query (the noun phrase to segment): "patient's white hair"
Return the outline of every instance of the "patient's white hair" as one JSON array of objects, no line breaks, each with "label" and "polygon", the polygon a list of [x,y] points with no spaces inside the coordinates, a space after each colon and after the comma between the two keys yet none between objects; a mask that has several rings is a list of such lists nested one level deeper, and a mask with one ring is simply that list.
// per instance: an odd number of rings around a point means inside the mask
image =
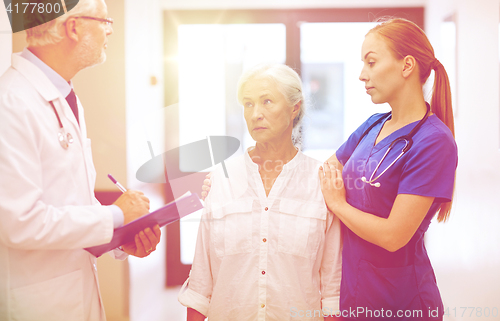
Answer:
[{"label": "patient's white hair", "polygon": [[64,22],[71,17],[86,15],[91,16],[95,13],[97,6],[97,1],[103,1],[101,0],[79,0],[78,4],[66,14],[62,15],[55,19],[43,24],[26,30],[27,34],[26,39],[29,46],[41,46],[49,44],[56,44],[64,38]]},{"label": "patient's white hair", "polygon": [[275,83],[280,93],[284,95],[290,105],[294,105],[301,101],[301,105],[299,113],[294,120],[293,125],[294,130],[301,121],[305,113],[306,106],[302,86],[301,80],[297,72],[288,66],[283,64],[261,64],[249,69],[243,73],[239,80],[237,88],[237,94],[238,102],[242,105],[242,94],[243,88],[249,80],[256,78],[262,78],[267,79]]}]

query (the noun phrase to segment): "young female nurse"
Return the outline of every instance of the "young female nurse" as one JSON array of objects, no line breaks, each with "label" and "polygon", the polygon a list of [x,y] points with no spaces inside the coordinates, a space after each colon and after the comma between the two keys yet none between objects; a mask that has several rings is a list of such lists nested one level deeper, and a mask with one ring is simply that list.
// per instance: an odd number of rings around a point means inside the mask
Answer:
[{"label": "young female nurse", "polygon": [[[454,129],[449,82],[445,69],[435,57],[432,46],[423,31],[412,22],[402,19],[392,19],[378,25],[368,32],[362,46],[363,67],[359,79],[365,83],[367,93],[375,104],[389,103],[392,113],[374,115],[361,125],[324,165],[319,172],[323,193],[328,207],[342,221],[343,245],[340,309],[344,317],[356,319],[442,320],[443,306],[432,267],[424,245],[424,235],[434,215],[438,213],[438,221],[445,221],[450,212],[457,162],[457,149],[454,137]],[[424,99],[423,86],[432,69],[436,74],[430,106]]]}]

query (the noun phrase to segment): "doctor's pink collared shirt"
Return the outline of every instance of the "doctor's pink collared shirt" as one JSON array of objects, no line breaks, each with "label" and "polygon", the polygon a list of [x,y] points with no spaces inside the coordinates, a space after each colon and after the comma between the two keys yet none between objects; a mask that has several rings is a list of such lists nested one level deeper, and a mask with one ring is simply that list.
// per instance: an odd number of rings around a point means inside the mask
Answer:
[{"label": "doctor's pink collared shirt", "polygon": [[212,320],[323,320],[322,311],[332,313],[339,309],[341,270],[341,240],[339,220],[327,211],[321,191],[317,172],[320,162],[306,156],[299,151],[291,161],[284,165],[268,196],[266,196],[258,165],[253,162],[247,153],[226,163],[228,179],[220,167],[212,173],[212,187],[206,202],[199,230],[195,255],[187,289],[179,294],[179,302],[200,312]]}]

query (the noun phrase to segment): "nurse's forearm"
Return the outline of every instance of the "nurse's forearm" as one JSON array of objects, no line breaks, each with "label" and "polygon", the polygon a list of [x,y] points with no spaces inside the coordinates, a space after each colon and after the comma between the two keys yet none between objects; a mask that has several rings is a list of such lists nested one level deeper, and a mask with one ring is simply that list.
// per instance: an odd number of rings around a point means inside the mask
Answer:
[{"label": "nurse's forearm", "polygon": [[396,251],[407,244],[413,236],[424,218],[433,202],[434,198],[414,195],[402,194],[398,195],[388,218],[382,218],[372,214],[364,212],[350,205],[346,201],[339,204],[332,210],[345,225],[358,236],[367,241],[392,252]]},{"label": "nurse's forearm", "polygon": [[391,233],[388,229],[388,225],[383,223],[388,219],[384,219],[357,209],[346,202],[346,203],[336,206],[334,213],[346,226],[348,228],[361,238],[367,241],[390,251],[388,244],[387,236]]}]

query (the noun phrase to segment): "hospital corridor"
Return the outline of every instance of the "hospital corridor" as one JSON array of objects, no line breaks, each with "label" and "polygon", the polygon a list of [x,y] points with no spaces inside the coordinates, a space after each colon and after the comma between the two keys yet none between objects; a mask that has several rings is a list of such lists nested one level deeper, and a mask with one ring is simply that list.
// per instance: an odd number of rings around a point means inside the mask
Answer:
[{"label": "hospital corridor", "polygon": [[[362,271],[397,271],[372,263],[391,259],[413,269],[387,279],[415,278],[419,299],[410,298],[407,307],[421,306],[426,320],[463,321],[500,320],[500,0],[79,0],[36,1],[63,4],[68,15],[87,1],[99,3],[94,9],[59,24],[69,47],[81,42],[79,58],[74,60],[75,68],[43,69],[53,62],[36,49],[29,30],[13,31],[12,16],[15,0],[0,6],[0,76],[0,119],[1,124],[0,133],[0,221],[0,292],[0,319],[17,320],[15,309],[23,303],[14,298],[32,279],[11,275],[42,269],[50,254],[58,255],[50,276],[73,275],[92,296],[85,294],[82,314],[112,321],[183,321],[189,311],[215,320],[255,305],[255,320],[323,320],[323,316],[303,319],[292,313],[278,317],[281,302],[294,302],[300,307],[347,307],[363,299],[349,291],[377,291],[360,281],[355,286],[347,282],[364,278]],[[394,103],[418,70],[422,79],[421,61],[402,54],[390,61],[404,61],[405,72],[389,68],[378,73],[377,50],[395,53],[393,42],[382,46],[383,32],[374,36],[383,21],[398,17],[426,33],[435,58],[429,59],[423,97],[413,131],[395,127],[406,145],[396,142],[385,152],[376,155],[378,143],[389,145],[396,136],[381,136],[400,117]],[[135,220],[128,211],[143,200],[142,194],[128,196],[128,189],[144,192],[151,212],[187,195],[200,200],[207,173],[212,181],[208,199],[200,203],[207,207],[178,215],[162,228],[158,245],[155,232],[129,235],[130,240],[97,259],[77,244],[97,245],[91,234],[111,240],[113,230]],[[372,230],[400,206],[415,214],[425,202],[427,207],[417,220],[401,220],[401,231],[412,230],[403,244],[385,246],[385,228],[376,233]],[[453,110],[445,115],[454,123],[454,137],[445,121],[432,108],[436,73],[447,70]],[[279,152],[287,156],[268,187],[262,172],[271,161],[260,164],[257,157]],[[92,217],[91,202],[108,217],[101,224],[87,222],[71,213],[74,208]],[[440,222],[426,212],[447,202],[450,194],[453,202],[447,222]],[[47,90],[45,94],[23,93],[16,84],[32,82],[23,73],[41,63],[33,73],[38,79],[28,90]],[[316,166],[307,179],[291,174],[301,158]],[[284,77],[268,77],[261,64],[286,65]],[[411,290],[394,281],[393,302],[402,302]],[[84,65],[93,48],[90,38],[99,41],[100,60]],[[346,201],[334,218],[328,191]],[[76,112],[68,99],[57,99],[61,87],[75,95]],[[63,75],[63,85],[52,86],[42,73]],[[47,98],[45,117],[39,109],[26,116],[22,113]],[[301,99],[290,101],[283,91],[295,79],[292,89]],[[37,226],[32,239],[23,227],[37,217]],[[268,106],[285,106],[281,96],[294,111],[278,112]],[[72,224],[82,224],[73,238],[64,229]],[[87,266],[77,277],[69,261]],[[9,90],[21,92],[19,111]],[[95,198],[84,196],[95,178]],[[333,154],[341,172],[325,163]],[[116,199],[137,197],[125,208]],[[98,275],[98,279],[91,290],[86,278]],[[407,243],[416,248],[414,256],[405,254]],[[321,274],[336,286],[329,287],[320,281]],[[126,188],[120,189],[108,177],[109,173]],[[265,116],[270,128],[255,124]],[[275,302],[267,290],[283,294]],[[228,267],[229,263],[250,262],[242,267]],[[328,233],[331,227],[338,228],[337,238]],[[377,159],[370,175],[369,158]],[[389,315],[386,320],[413,320]],[[383,194],[396,195],[390,201],[378,196]],[[44,297],[56,292],[39,288]],[[340,180],[344,184],[341,190],[331,186]],[[11,119],[21,119],[22,125],[11,124]],[[412,46],[418,40],[402,37]],[[57,197],[74,190],[74,196]],[[81,26],[90,26],[85,37]],[[71,162],[56,155],[70,155]],[[13,206],[19,192],[23,199]],[[214,293],[200,290],[213,286]],[[346,178],[364,174],[351,182]],[[445,192],[430,188],[438,184]],[[411,155],[424,155],[417,162]],[[41,48],[57,48],[49,43]],[[368,320],[384,320],[376,315]],[[248,301],[234,303],[244,296]],[[244,273],[255,270],[255,277]]]}]

